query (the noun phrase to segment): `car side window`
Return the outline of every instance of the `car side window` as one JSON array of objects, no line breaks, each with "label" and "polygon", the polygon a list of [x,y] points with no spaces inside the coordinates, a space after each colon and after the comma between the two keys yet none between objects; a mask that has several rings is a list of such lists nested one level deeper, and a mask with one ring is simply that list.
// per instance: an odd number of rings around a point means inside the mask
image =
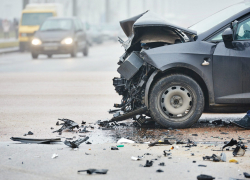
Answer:
[{"label": "car side window", "polygon": [[218,41],[222,41],[222,35],[224,31],[224,29],[209,39],[209,41],[213,41],[211,42]]},{"label": "car side window", "polygon": [[77,20],[79,28],[79,30],[83,30],[83,26],[80,20]]},{"label": "car side window", "polygon": [[235,40],[249,40],[250,38],[250,18],[247,19],[242,22],[238,24],[237,29],[235,36]]}]

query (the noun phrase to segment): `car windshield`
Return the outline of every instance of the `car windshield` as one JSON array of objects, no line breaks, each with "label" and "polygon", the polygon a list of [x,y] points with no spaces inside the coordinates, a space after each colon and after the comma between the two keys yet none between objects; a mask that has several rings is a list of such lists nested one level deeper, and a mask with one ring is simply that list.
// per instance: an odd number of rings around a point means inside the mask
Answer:
[{"label": "car windshield", "polygon": [[247,8],[250,8],[244,3],[241,3],[234,5],[224,9],[212,15],[205,19],[190,27],[188,28],[191,29],[196,30],[198,34],[200,34],[212,28],[218,24],[222,22],[241,11]]},{"label": "car windshield", "polygon": [[50,20],[46,20],[42,25],[40,29],[40,31],[48,31],[63,30],[70,30],[72,27],[72,21],[69,19],[48,19]]},{"label": "car windshield", "polygon": [[51,13],[23,13],[22,17],[22,21],[21,24],[25,26],[32,26],[41,25],[48,17],[52,17],[54,15]]}]

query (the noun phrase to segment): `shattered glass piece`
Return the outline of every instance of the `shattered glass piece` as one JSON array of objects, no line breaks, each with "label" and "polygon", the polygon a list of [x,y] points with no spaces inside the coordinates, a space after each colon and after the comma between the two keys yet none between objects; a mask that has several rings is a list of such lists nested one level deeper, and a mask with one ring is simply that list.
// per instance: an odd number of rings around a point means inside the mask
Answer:
[{"label": "shattered glass piece", "polygon": [[61,142],[61,138],[44,139],[39,139],[27,138],[11,137],[10,139],[14,141],[19,141],[23,143],[29,143],[44,144],[49,144],[53,142]]},{"label": "shattered glass piece", "polygon": [[66,145],[72,148],[78,148],[80,144],[84,142],[90,138],[88,136],[83,139],[79,139],[75,141],[69,141],[65,140],[64,143]]},{"label": "shattered glass piece", "polygon": [[201,180],[211,180],[215,179],[215,178],[209,175],[206,175],[202,174],[196,177],[198,178],[196,179]]},{"label": "shattered glass piece", "polygon": [[222,151],[225,147],[237,145],[237,140],[235,140],[232,138],[230,142],[227,144],[223,146]]},{"label": "shattered glass piece", "polygon": [[58,156],[59,155],[54,153],[51,158],[54,159],[58,157]]},{"label": "shattered glass piece", "polygon": [[109,169],[89,169],[85,170],[78,170],[78,173],[83,172],[87,172],[87,174],[95,174],[93,173],[100,174],[107,174],[108,170]]},{"label": "shattered glass piece", "polygon": [[59,129],[55,131],[53,131],[53,133],[56,132],[62,132],[64,130],[73,130],[75,128],[79,128],[79,125],[75,122],[71,120],[67,119],[57,119],[59,120],[65,122],[61,124],[64,125]]},{"label": "shattered glass piece", "polygon": [[146,167],[151,167],[153,165],[153,161],[151,161],[147,160],[145,165],[143,166]]},{"label": "shattered glass piece", "polygon": [[163,170],[159,169],[157,170],[155,171],[157,172],[165,172]]}]

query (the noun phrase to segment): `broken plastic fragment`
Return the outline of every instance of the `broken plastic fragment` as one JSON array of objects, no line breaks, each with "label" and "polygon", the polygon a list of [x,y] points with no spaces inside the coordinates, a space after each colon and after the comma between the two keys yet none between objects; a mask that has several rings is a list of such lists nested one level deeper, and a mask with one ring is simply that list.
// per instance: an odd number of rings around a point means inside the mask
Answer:
[{"label": "broken plastic fragment", "polygon": [[58,157],[58,156],[59,155],[54,153],[51,158],[54,159]]},{"label": "broken plastic fragment", "polygon": [[237,145],[237,140],[235,140],[232,138],[230,142],[223,146],[222,151],[225,147]]},{"label": "broken plastic fragment", "polygon": [[250,174],[245,172],[243,173],[245,177],[246,178],[250,178]]},{"label": "broken plastic fragment", "polygon": [[29,130],[28,135],[33,135],[34,133],[30,131]]},{"label": "broken plastic fragment", "polygon": [[80,131],[78,132],[81,133],[86,133],[91,131],[86,130],[87,126],[86,126]]},{"label": "broken plastic fragment", "polygon": [[111,150],[119,150],[117,147],[113,146],[112,145]]},{"label": "broken plastic fragment", "polygon": [[217,162],[221,161],[221,158],[214,154],[211,156],[205,156],[204,155],[203,160],[211,160],[215,162]]},{"label": "broken plastic fragment", "polygon": [[196,179],[201,180],[211,180],[215,179],[215,178],[209,175],[206,175],[202,174],[196,177],[198,178]]},{"label": "broken plastic fragment", "polygon": [[117,147],[124,147],[124,145],[117,145]]},{"label": "broken plastic fragment", "polygon": [[136,143],[134,141],[124,138],[122,138],[118,140],[117,143],[120,144],[132,143]]},{"label": "broken plastic fragment", "polygon": [[163,170],[159,169],[157,170],[155,171],[157,172],[165,172]]},{"label": "broken plastic fragment", "polygon": [[203,165],[202,164],[198,165],[198,167],[207,167],[207,165]]},{"label": "broken plastic fragment", "polygon": [[92,173],[101,174],[107,174],[108,170],[109,169],[89,169],[85,170],[78,170],[78,173],[83,172],[87,172],[89,174],[94,174]]},{"label": "broken plastic fragment", "polygon": [[143,156],[140,156],[136,157],[132,156],[131,159],[135,161],[138,161],[143,159]]},{"label": "broken plastic fragment", "polygon": [[53,131],[53,133],[56,132],[62,132],[64,130],[68,129],[69,130],[73,130],[75,128],[79,128],[79,125],[75,122],[71,120],[67,119],[57,119],[59,120],[65,122],[61,124],[64,125],[59,129],[55,131]]},{"label": "broken plastic fragment", "polygon": [[165,166],[165,163],[163,162],[158,165],[160,166]]},{"label": "broken plastic fragment", "polygon": [[245,146],[240,144],[239,143],[235,149],[234,148],[233,155],[236,156],[244,156],[245,152]]},{"label": "broken plastic fragment", "polygon": [[19,141],[23,143],[29,143],[44,144],[49,144],[53,142],[61,142],[61,138],[44,139],[39,139],[27,138],[11,137],[10,139],[14,141]]},{"label": "broken plastic fragment", "polygon": [[234,159],[230,159],[229,162],[232,163],[238,163],[238,160],[233,158]]},{"label": "broken plastic fragment", "polygon": [[223,153],[221,153],[221,161],[226,162],[226,155],[223,151]]},{"label": "broken plastic fragment", "polygon": [[154,146],[160,144],[165,144],[170,145],[172,144],[168,141],[169,140],[165,138],[165,139],[157,141],[148,145],[149,146]]},{"label": "broken plastic fragment", "polygon": [[151,167],[153,165],[153,161],[151,161],[147,160],[145,165],[143,166],[146,167]]},{"label": "broken plastic fragment", "polygon": [[69,141],[65,140],[64,143],[66,145],[72,148],[78,148],[80,144],[84,142],[90,138],[88,136],[83,139],[79,139],[75,141]]}]

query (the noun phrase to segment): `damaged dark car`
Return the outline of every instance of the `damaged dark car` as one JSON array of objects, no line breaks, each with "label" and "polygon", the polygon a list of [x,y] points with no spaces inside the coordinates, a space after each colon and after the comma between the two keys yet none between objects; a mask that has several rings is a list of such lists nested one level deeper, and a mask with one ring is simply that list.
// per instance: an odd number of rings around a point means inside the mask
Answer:
[{"label": "damaged dark car", "polygon": [[148,117],[165,127],[178,128],[186,128],[191,126],[198,121],[203,112],[212,112],[229,113],[246,112],[250,107],[250,3],[243,2],[234,5],[220,11],[188,28],[177,26],[165,20],[153,13],[149,11],[126,20],[120,22],[121,27],[128,38],[127,41],[119,40],[125,49],[125,53],[120,57],[117,70],[121,76],[113,78],[113,84],[117,93],[123,97],[120,104],[114,104],[115,109],[110,112],[115,113],[113,118],[109,122],[119,121],[131,118],[142,124]]}]

